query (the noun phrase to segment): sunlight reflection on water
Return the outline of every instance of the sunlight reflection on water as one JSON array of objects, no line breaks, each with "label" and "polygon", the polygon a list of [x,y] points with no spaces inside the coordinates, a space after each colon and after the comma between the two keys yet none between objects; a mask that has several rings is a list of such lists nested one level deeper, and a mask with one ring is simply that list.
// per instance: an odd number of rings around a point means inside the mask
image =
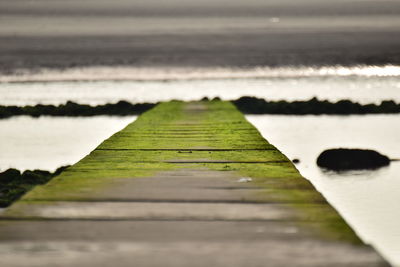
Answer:
[{"label": "sunlight reflection on water", "polygon": [[[267,68],[243,69],[212,69],[196,70],[187,69],[177,70],[173,69],[161,70],[157,69],[153,70],[128,68],[108,68],[102,67],[79,70],[74,69],[61,72],[48,71],[37,75],[52,78],[46,79],[32,78],[35,82],[0,83],[0,104],[4,105],[49,104],[57,104],[64,103],[69,100],[80,103],[95,104],[113,103],[123,99],[135,103],[165,101],[173,99],[188,100],[196,100],[205,97],[218,97],[229,100],[248,95],[273,100],[307,100],[315,96],[322,100],[336,101],[346,99],[363,103],[378,103],[383,100],[393,100],[400,103],[400,66],[386,66],[380,67],[370,66],[347,68],[339,66],[335,67],[311,68]],[[17,77],[29,77],[27,73]],[[0,76],[0,81],[7,78]]]},{"label": "sunlight reflection on water", "polygon": [[333,76],[337,77],[350,76],[372,77],[373,76],[379,77],[400,76],[400,66],[394,65],[375,66],[367,65],[360,65],[351,67],[341,66],[335,66],[313,67],[308,66],[282,67],[270,67],[264,66],[248,68],[210,67],[205,68],[183,67],[170,67],[166,68],[160,67],[154,68],[122,66],[115,66],[111,67],[103,66],[81,67],[70,68],[65,70],[43,69],[33,72],[22,69],[16,73],[0,75],[0,82],[23,82],[68,81],[90,81],[111,80],[156,81],[176,80],[211,79],[233,79],[256,78],[276,78],[299,77],[326,77]]}]

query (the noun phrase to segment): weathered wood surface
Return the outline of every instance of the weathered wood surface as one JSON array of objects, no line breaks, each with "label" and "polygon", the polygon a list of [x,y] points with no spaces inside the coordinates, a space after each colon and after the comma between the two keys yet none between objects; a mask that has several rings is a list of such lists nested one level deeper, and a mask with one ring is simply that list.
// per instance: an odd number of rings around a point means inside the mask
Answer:
[{"label": "weathered wood surface", "polygon": [[134,122],[102,143],[90,154],[44,186],[37,187],[3,213],[0,222],[0,266],[203,266],[388,266],[371,247],[364,245],[344,221],[307,180],[302,177],[290,161],[273,146],[263,139],[257,130],[228,102],[211,101],[207,102],[175,102],[163,103],[141,116]]}]

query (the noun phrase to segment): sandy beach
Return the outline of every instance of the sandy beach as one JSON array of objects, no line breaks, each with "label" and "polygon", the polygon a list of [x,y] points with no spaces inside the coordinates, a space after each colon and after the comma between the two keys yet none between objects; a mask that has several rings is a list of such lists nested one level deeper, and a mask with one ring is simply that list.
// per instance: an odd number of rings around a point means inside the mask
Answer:
[{"label": "sandy beach", "polygon": [[0,73],[10,73],[18,69],[61,68],[81,66],[122,65],[141,67],[175,66],[216,67],[243,67],[299,65],[314,65],[400,64],[400,2],[387,0],[381,1],[371,1],[365,0],[351,1],[343,0],[332,2],[311,0],[289,1],[264,1],[258,0],[244,1],[189,1],[175,0],[165,1],[161,4],[156,1],[135,1],[119,0],[110,2],[89,0],[85,1],[51,1],[39,0],[33,2],[26,0],[12,2],[1,0],[0,8]]}]

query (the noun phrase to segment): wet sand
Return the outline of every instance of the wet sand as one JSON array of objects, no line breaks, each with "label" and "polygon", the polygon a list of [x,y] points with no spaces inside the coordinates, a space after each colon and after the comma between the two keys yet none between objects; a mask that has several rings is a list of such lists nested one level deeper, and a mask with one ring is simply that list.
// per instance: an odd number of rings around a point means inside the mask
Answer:
[{"label": "wet sand", "polygon": [[109,65],[152,66],[182,66],[209,67],[224,66],[239,67],[297,65],[311,65],[400,64],[400,1],[349,1],[341,0],[334,3],[312,0],[288,1],[269,1],[253,0],[244,2],[240,1],[192,1],[172,0],[164,2],[162,6],[157,1],[134,1],[118,0],[113,2],[88,0],[83,3],[79,1],[50,1],[40,0],[33,2],[26,0],[12,2],[1,0],[0,8],[0,72],[5,73],[21,68],[35,69],[40,67],[61,68],[80,66]]}]

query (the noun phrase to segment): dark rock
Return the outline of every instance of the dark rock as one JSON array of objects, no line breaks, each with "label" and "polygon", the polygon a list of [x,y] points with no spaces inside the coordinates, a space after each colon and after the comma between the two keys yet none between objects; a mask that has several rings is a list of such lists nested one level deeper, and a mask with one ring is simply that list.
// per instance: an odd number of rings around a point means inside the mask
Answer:
[{"label": "dark rock", "polygon": [[300,160],[296,158],[291,161],[295,164],[296,164],[300,163]]},{"label": "dark rock", "polygon": [[20,171],[12,168],[9,169],[1,173],[0,174],[0,184],[5,184],[11,182],[16,179],[18,179],[21,175]]},{"label": "dark rock", "polygon": [[389,165],[391,160],[386,156],[372,150],[354,149],[346,149],[340,148],[338,149],[331,149],[323,151],[319,156],[317,160],[317,165],[320,167],[336,171],[347,170],[374,169]]},{"label": "dark rock", "polygon": [[241,112],[248,114],[288,114],[299,115],[312,114],[316,115],[325,114],[336,114],[340,115],[357,114],[367,114],[390,113],[400,113],[400,103],[396,103],[393,101],[383,101],[380,105],[370,104],[363,105],[349,100],[341,100],[337,102],[331,102],[324,100],[319,100],[315,97],[306,101],[295,101],[291,102],[283,101],[268,101],[264,99],[253,97],[245,96],[233,101],[232,101]]},{"label": "dark rock", "polygon": [[27,170],[22,173],[22,178],[24,183],[35,184],[39,184],[47,182],[51,176],[51,173],[47,171],[35,170],[33,171]]},{"label": "dark rock", "polygon": [[0,174],[0,207],[5,207],[9,205],[35,186],[38,185],[47,183],[49,180],[58,175],[69,166],[64,166],[59,168],[53,173],[48,171],[38,170],[32,170],[34,171],[27,170],[22,173],[18,170],[14,169],[9,169],[1,173]]},{"label": "dark rock", "polygon": [[155,106],[155,104],[149,103],[132,104],[125,101],[119,101],[118,103],[93,106],[84,104],[80,104],[69,101],[65,104],[62,104],[58,106],[50,105],[44,105],[40,104],[33,106],[15,107],[17,106],[0,106],[0,118],[6,118],[17,115],[26,115],[36,117],[44,115],[53,116],[85,116],[108,115],[117,115],[122,116],[139,114],[144,112]]}]

